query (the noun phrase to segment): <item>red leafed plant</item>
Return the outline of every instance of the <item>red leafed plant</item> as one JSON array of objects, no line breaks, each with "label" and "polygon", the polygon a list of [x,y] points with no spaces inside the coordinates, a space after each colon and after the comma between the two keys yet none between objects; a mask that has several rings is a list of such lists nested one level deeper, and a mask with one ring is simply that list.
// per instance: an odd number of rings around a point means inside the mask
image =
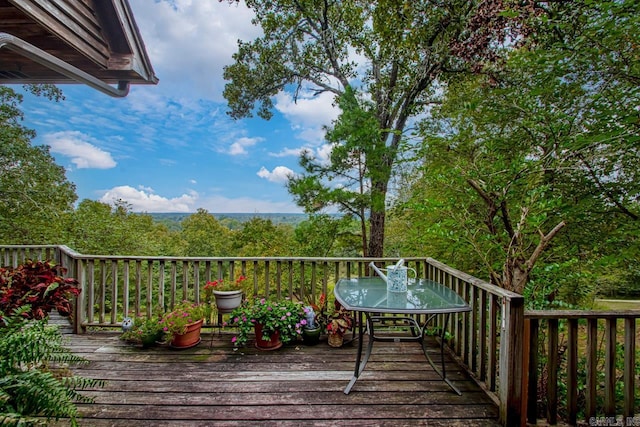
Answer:
[{"label": "red leafed plant", "polygon": [[61,316],[69,316],[72,312],[72,297],[79,295],[80,291],[77,280],[73,278],[64,278],[63,276],[66,272],[65,268],[48,262],[28,260],[23,264],[15,268],[0,268],[0,311],[6,315],[23,306],[31,306],[30,310],[24,313],[25,318],[42,319],[55,308]]}]

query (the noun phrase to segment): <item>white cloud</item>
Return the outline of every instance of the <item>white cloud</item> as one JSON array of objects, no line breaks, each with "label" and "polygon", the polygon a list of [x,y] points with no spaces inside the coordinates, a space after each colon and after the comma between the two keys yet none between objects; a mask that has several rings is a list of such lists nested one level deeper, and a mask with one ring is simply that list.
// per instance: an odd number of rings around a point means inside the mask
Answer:
[{"label": "white cloud", "polygon": [[280,158],[285,157],[299,157],[306,148],[305,147],[293,148],[293,149],[285,147],[280,151],[276,153],[269,153],[269,156],[274,157]]},{"label": "white cloud", "polygon": [[237,50],[237,40],[250,41],[261,34],[261,29],[250,24],[254,14],[243,2],[231,6],[226,2],[194,0],[131,0],[130,4],[152,63],[160,81],[158,87],[161,92],[177,98],[208,99],[220,101],[223,87],[222,67],[232,63],[232,54]]},{"label": "white cloud", "polygon": [[340,111],[338,107],[333,105],[335,94],[326,92],[314,97],[309,94],[301,94],[297,101],[294,101],[293,96],[288,93],[280,92],[275,98],[275,108],[287,118],[291,124],[292,129],[298,134],[298,138],[313,144],[319,144],[324,138],[325,133],[322,126],[329,126],[333,120],[337,119]]},{"label": "white cloud", "polygon": [[72,163],[79,169],[107,169],[114,168],[117,164],[112,157],[110,153],[103,150],[95,145],[95,141],[90,137],[78,131],[63,131],[44,135],[43,139],[47,145],[51,146],[51,152],[61,154],[70,158]]},{"label": "white cloud", "polygon": [[122,200],[130,205],[133,212],[151,212],[155,213],[166,212],[193,212],[195,204],[198,199],[198,194],[194,192],[173,198],[168,198],[153,194],[153,190],[147,187],[140,186],[138,190],[130,186],[118,186],[106,191],[100,199],[100,202],[111,204],[118,200]]},{"label": "white cloud", "polygon": [[323,164],[329,164],[330,162],[330,158],[333,147],[333,144],[324,144],[322,145],[316,149],[315,154],[316,158]]},{"label": "white cloud", "polygon": [[264,138],[255,138],[241,137],[231,144],[228,153],[231,155],[243,155],[248,154],[247,148],[253,146],[259,142],[264,140]]},{"label": "white cloud", "polygon": [[296,175],[293,171],[287,167],[283,166],[277,166],[271,172],[263,166],[257,173],[257,175],[262,178],[267,179],[268,181],[277,183],[284,184],[288,181],[290,177]]}]

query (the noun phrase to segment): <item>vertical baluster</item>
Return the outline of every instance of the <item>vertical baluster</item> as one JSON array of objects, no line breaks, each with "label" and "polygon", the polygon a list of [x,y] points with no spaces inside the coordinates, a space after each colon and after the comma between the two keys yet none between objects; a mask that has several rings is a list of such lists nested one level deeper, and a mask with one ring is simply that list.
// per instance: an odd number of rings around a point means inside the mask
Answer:
[{"label": "vertical baluster", "polygon": [[103,325],[105,322],[105,316],[106,294],[106,286],[107,276],[106,261],[102,258],[100,261],[101,276],[100,285],[100,303],[99,322]]},{"label": "vertical baluster", "polygon": [[496,369],[497,365],[497,359],[498,343],[497,343],[499,331],[498,330],[498,317],[499,297],[491,293],[489,300],[489,311],[490,309],[489,319],[490,323],[489,328],[489,334],[490,338],[489,343],[488,377],[489,381],[488,387],[490,391],[495,392],[497,385],[497,373]]},{"label": "vertical baluster", "polygon": [[95,292],[95,260],[93,259],[88,260],[87,271],[87,322],[91,325],[94,321]]},{"label": "vertical baluster", "polygon": [[158,280],[158,309],[164,311],[165,305],[165,260],[163,259],[158,262],[158,271],[159,275]]},{"label": "vertical baluster", "polygon": [[328,291],[328,264],[326,260],[323,260],[322,265],[322,293],[326,295]]},{"label": "vertical baluster", "polygon": [[577,373],[578,351],[578,319],[568,319],[568,335],[567,358],[567,402],[568,420],[571,425],[575,425],[577,420],[577,389],[578,384]]},{"label": "vertical baluster", "polygon": [[306,284],[305,281],[305,264],[304,260],[300,260],[300,300],[304,302],[305,293],[305,289],[304,289]]},{"label": "vertical baluster", "polygon": [[87,293],[86,278],[86,262],[81,259],[75,259],[76,268],[75,277],[78,281],[81,293],[76,299],[76,304],[73,317],[73,332],[77,334],[85,333],[86,329],[87,314],[86,312],[88,304],[86,298]]},{"label": "vertical baluster", "polygon": [[153,261],[148,259],[147,264],[147,270],[146,293],[146,314],[149,319],[152,316],[153,312]]},{"label": "vertical baluster", "polygon": [[142,281],[141,270],[141,260],[136,260],[135,283],[135,308],[136,316],[140,316],[141,312],[141,306],[142,292],[141,285]]},{"label": "vertical baluster", "polygon": [[604,389],[604,412],[606,417],[615,417],[616,413],[615,400],[615,393],[616,373],[615,369],[616,347],[616,328],[617,318],[607,318],[605,321],[605,363],[604,370],[605,374]]},{"label": "vertical baluster", "polygon": [[487,292],[483,290],[480,290],[479,319],[479,330],[480,334],[479,339],[479,375],[480,381],[486,381],[487,357],[487,329],[488,325],[487,318]]},{"label": "vertical baluster", "polygon": [[[463,358],[464,363],[468,365],[469,363],[469,357],[468,359],[469,351],[470,333],[469,328],[470,330],[469,324],[471,316],[470,316],[468,311],[462,314],[463,319],[462,326],[462,343],[461,354]],[[460,294],[464,301],[468,304],[470,304],[470,286],[468,282],[462,282],[462,292]]]},{"label": "vertical baluster", "polygon": [[233,260],[230,260],[229,263],[228,267],[229,269],[229,279],[232,283],[233,282],[236,280],[235,265]]},{"label": "vertical baluster", "polygon": [[259,294],[259,290],[258,271],[258,261],[254,259],[253,264],[254,278],[254,296],[258,296]]},{"label": "vertical baluster", "polygon": [[205,268],[204,272],[205,276],[204,281],[205,279],[205,283],[208,282],[212,281],[211,260],[206,260],[205,263]]},{"label": "vertical baluster", "polygon": [[[277,298],[280,299],[282,298],[282,261],[278,259],[276,262],[276,280],[277,294]],[[290,298],[292,297],[293,291],[291,286],[288,286],[288,294]]]},{"label": "vertical baluster", "polygon": [[538,349],[539,331],[539,319],[534,318],[529,321],[530,328],[529,341],[529,353],[528,357],[529,361],[528,373],[527,406],[527,422],[534,425],[537,423],[537,399],[538,373],[539,353]]},{"label": "vertical baluster", "polygon": [[290,295],[292,294],[294,286],[294,265],[292,260],[288,260],[287,264],[288,274],[288,291]]},{"label": "vertical baluster", "polygon": [[586,385],[586,410],[585,414],[586,420],[588,420],[596,415],[596,387],[597,381],[596,377],[597,367],[597,343],[598,339],[597,334],[597,319],[593,318],[589,318],[587,322],[587,355],[586,368],[587,372]]},{"label": "vertical baluster", "polygon": [[110,321],[111,324],[115,324],[117,321],[118,293],[118,265],[117,260],[112,260],[111,264],[112,280],[111,293],[112,303]]},{"label": "vertical baluster", "polygon": [[182,268],[183,283],[182,290],[182,300],[187,300],[188,298],[188,288],[189,280],[188,282],[189,274],[189,266],[188,261],[184,260],[183,259]]},{"label": "vertical baluster", "polygon": [[477,366],[477,351],[478,329],[478,289],[474,286],[470,287],[471,292],[470,299],[470,303],[472,310],[470,313],[471,322],[470,327],[468,331],[470,335],[470,349],[469,353],[470,367],[472,372],[476,372]]},{"label": "vertical baluster", "polygon": [[196,304],[200,304],[200,267],[199,260],[194,260],[193,263],[194,288],[194,299]]},{"label": "vertical baluster", "polygon": [[[462,345],[462,329],[463,315],[460,313],[455,313],[454,318],[454,334],[456,342],[455,347],[455,352],[458,356],[462,355],[461,351]],[[454,289],[456,293],[460,294],[461,283],[460,279],[456,277],[453,283]]]},{"label": "vertical baluster", "polygon": [[310,299],[311,301],[315,301],[317,300],[316,295],[316,289],[317,271],[316,273],[317,264],[315,260],[311,262],[311,295]]},{"label": "vertical baluster", "polygon": [[123,262],[123,312],[124,316],[130,316],[129,300],[130,296],[129,283],[130,278],[129,273],[130,275],[130,260],[126,258]]},{"label": "vertical baluster", "polygon": [[632,317],[625,319],[625,325],[624,329],[625,333],[624,344],[624,371],[623,375],[624,383],[624,396],[623,415],[625,419],[630,419],[634,416],[635,396],[636,392],[635,385],[635,371],[636,349],[636,319]]},{"label": "vertical baluster", "polygon": [[176,304],[177,290],[177,261],[172,259],[171,264],[171,273],[170,271],[171,279],[171,285],[170,305],[169,309],[172,311]]},{"label": "vertical baluster", "polygon": [[269,260],[265,260],[264,265],[265,263],[265,295],[268,297],[270,294],[270,262]]},{"label": "vertical baluster", "polygon": [[558,319],[550,319],[547,321],[548,327],[548,343],[547,366],[547,421],[552,425],[557,425],[557,420],[558,386],[557,382],[558,376]]},{"label": "vertical baluster", "polygon": [[218,260],[217,263],[216,279],[219,280],[224,280],[224,268],[222,260]]}]

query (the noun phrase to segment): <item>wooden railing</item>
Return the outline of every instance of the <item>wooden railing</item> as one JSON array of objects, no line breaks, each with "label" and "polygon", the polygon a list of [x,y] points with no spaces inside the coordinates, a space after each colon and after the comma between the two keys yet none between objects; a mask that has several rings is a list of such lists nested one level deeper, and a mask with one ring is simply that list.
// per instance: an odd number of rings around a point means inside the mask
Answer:
[{"label": "wooden railing", "polygon": [[528,366],[527,421],[534,424],[541,415],[552,425],[557,424],[560,410],[563,419],[573,426],[582,418],[588,425],[640,425],[638,394],[636,390],[637,379],[640,374],[640,355],[637,342],[640,338],[636,325],[636,319],[640,318],[640,310],[633,310],[616,312],[574,311],[525,311],[528,358],[524,363]]},{"label": "wooden railing", "polygon": [[[280,298],[293,297],[305,301],[317,299],[322,292],[331,296],[332,288],[339,277],[369,276],[368,265],[371,261],[384,265],[396,263],[396,258],[223,258],[114,256],[110,255],[81,255],[63,246],[0,246],[0,257],[4,265],[16,265],[27,259],[54,260],[68,269],[68,275],[79,280],[83,290],[76,304],[74,331],[81,334],[87,327],[119,327],[124,315],[151,315],[154,308],[168,309],[183,298],[199,302],[200,292],[207,281],[220,278],[232,280],[241,274],[249,277],[251,291],[257,295],[268,295]],[[473,311],[454,315],[448,326],[450,351],[468,370],[499,406],[502,424],[511,426],[520,423],[522,410],[524,304],[522,296],[502,289],[429,258],[404,258],[407,265],[416,269],[418,277],[429,278],[454,290],[470,304]]]}]

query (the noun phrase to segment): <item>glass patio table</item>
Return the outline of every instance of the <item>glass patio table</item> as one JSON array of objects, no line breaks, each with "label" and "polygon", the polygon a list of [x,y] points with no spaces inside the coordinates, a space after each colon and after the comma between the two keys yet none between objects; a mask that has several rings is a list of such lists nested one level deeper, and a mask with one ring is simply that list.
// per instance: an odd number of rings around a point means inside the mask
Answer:
[{"label": "glass patio table", "polygon": [[[377,277],[363,277],[359,278],[340,279],[334,289],[335,298],[346,310],[358,312],[358,350],[353,376],[343,393],[348,394],[363,371],[371,354],[374,341],[419,341],[428,362],[439,375],[458,395],[462,394],[446,376],[444,360],[444,338],[450,314],[472,311],[470,306],[453,290],[433,281],[425,279],[409,280],[407,292],[389,292],[385,281]],[[438,315],[443,315],[444,319],[440,333],[441,369],[437,368],[428,353],[425,342],[427,327]],[[376,326],[386,328],[390,325],[397,326],[399,321],[401,327],[408,328],[412,334],[376,335],[375,330]],[[362,355],[364,329],[363,314],[366,318],[369,340],[364,359]],[[423,315],[424,321],[420,323],[418,315]]]}]

